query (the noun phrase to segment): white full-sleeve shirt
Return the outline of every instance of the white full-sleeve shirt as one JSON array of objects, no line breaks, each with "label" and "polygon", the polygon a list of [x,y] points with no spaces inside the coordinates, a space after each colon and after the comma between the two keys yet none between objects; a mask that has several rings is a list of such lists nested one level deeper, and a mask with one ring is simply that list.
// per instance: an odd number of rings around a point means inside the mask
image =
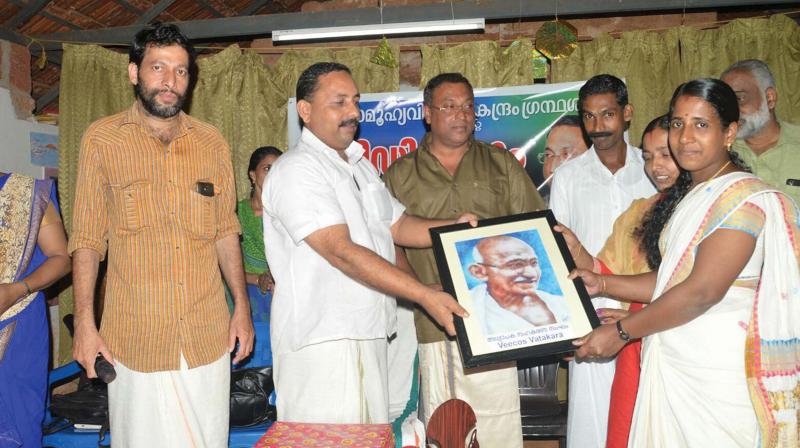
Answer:
[{"label": "white full-sleeve shirt", "polygon": [[374,252],[391,263],[396,262],[391,227],[403,214],[405,207],[393,198],[385,187],[376,170],[363,155],[363,148],[355,141],[346,149],[347,161],[343,160],[336,151],[325,144],[306,128],[296,146],[288,151],[276,161],[265,181],[262,197],[264,213],[264,236],[267,260],[276,284],[271,307],[271,345],[275,355],[298,350],[307,345],[339,339],[373,339],[384,338],[396,330],[396,304],[395,299],[349,277],[330,264],[303,240],[317,230],[339,224],[346,224],[352,241]]}]

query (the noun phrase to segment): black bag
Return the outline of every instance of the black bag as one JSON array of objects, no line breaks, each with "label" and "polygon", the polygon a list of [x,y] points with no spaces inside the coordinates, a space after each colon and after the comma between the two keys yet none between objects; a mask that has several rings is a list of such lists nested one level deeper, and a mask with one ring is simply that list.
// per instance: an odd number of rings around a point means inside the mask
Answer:
[{"label": "black bag", "polygon": [[271,366],[239,369],[231,371],[230,427],[243,427],[257,425],[269,421],[276,421],[276,408],[268,403],[269,397],[274,389]]},{"label": "black bag", "polygon": [[[50,410],[53,416],[60,417],[72,424],[85,424],[100,425],[99,440],[103,441],[109,428],[108,394],[106,384],[100,381],[92,380],[81,386],[77,391],[63,395],[53,395],[50,406]],[[64,427],[55,421],[51,428],[45,428],[45,434],[56,432]]]}]

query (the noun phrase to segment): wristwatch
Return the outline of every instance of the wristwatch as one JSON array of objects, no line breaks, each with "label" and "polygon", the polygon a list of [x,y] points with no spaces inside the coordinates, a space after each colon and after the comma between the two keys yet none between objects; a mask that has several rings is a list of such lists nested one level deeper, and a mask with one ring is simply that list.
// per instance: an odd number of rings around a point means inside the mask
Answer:
[{"label": "wristwatch", "polygon": [[621,324],[621,320],[616,321],[616,328],[618,332],[619,336],[623,341],[628,342],[630,341],[630,335],[622,328]]}]

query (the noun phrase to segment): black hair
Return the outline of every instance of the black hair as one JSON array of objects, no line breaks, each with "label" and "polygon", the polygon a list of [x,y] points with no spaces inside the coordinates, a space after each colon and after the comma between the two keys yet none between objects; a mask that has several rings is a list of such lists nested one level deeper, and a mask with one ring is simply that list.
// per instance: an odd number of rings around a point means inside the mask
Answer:
[{"label": "black hair", "polygon": [[[248,174],[252,172],[256,170],[258,165],[262,160],[268,156],[272,155],[276,157],[282,156],[283,152],[277,148],[272,146],[263,146],[254,150],[250,157],[248,167]],[[255,190],[255,185],[253,181],[248,175],[248,179],[250,180],[251,188],[251,197]]]},{"label": "black hair", "polygon": [[644,140],[646,135],[652,132],[657,128],[669,132],[669,126],[670,118],[669,114],[664,114],[651,120],[645,128],[642,134],[640,146],[644,150]]},{"label": "black hair", "polygon": [[301,100],[310,101],[314,93],[319,86],[318,81],[321,76],[337,71],[344,72],[352,75],[350,69],[345,65],[334,62],[319,62],[307,67],[301,74],[298,79],[296,86],[296,100],[299,101]]},{"label": "black hair", "polygon": [[173,24],[166,24],[156,21],[137,32],[129,50],[129,62],[134,64],[140,68],[146,51],[148,47],[164,47],[173,45],[177,45],[181,47],[188,53],[189,59],[189,69],[193,80],[196,72],[196,53],[194,48],[187,37],[183,34],[177,26]]},{"label": "black hair", "polygon": [[564,115],[557,120],[551,127],[566,126],[571,126],[581,128],[581,123],[580,119],[578,115]]},{"label": "black hair", "polygon": [[[649,267],[653,270],[658,269],[662,259],[659,245],[659,241],[664,227],[671,217],[677,205],[689,191],[692,184],[691,173],[679,167],[680,173],[674,185],[663,192],[658,200],[647,214],[638,228],[634,231],[634,236],[640,239],[640,250],[645,254]],[[731,123],[737,122],[739,118],[738,102],[734,91],[725,83],[719,79],[703,78],[690,81],[679,86],[675,91],[670,102],[669,117],[672,118],[677,100],[681,97],[687,96],[699,98],[711,105],[720,120],[723,129],[727,129]],[[732,164],[741,170],[749,172],[749,168],[735,151],[729,151],[729,157]]]},{"label": "black hair", "polygon": [[[345,72],[352,76],[351,70],[346,65],[334,62],[320,62],[311,65],[302,72],[297,81],[295,96],[298,102],[301,100],[310,101],[319,86],[318,80],[322,76],[334,72]],[[300,127],[303,128],[305,124],[301,117],[297,116]]]},{"label": "black hair", "polygon": [[580,88],[578,106],[582,112],[584,102],[588,97],[593,95],[613,93],[619,106],[624,108],[628,103],[628,93],[627,88],[624,82],[618,78],[609,74],[600,74],[591,78]]},{"label": "black hair", "polygon": [[582,125],[581,118],[577,115],[564,115],[557,120],[551,127],[551,129],[561,126],[570,126],[578,128],[580,130],[582,138],[586,147],[591,147],[592,143]]},{"label": "black hair", "polygon": [[442,73],[437,75],[429,80],[426,85],[423,92],[423,101],[425,105],[432,106],[433,93],[441,84],[446,83],[465,84],[474,96],[473,88],[469,80],[460,73]]}]

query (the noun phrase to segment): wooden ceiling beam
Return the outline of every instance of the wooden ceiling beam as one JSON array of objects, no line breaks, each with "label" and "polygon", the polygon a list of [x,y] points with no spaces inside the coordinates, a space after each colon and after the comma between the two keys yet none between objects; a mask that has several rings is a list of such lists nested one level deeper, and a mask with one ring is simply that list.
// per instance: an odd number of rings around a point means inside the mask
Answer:
[{"label": "wooden ceiling beam", "polygon": [[260,9],[267,4],[271,0],[255,0],[250,4],[238,15],[243,16],[249,16],[254,14]]},{"label": "wooden ceiling beam", "polygon": [[42,52],[42,45],[46,51],[46,56],[48,61],[61,65],[61,59],[62,45],[58,43],[43,43],[40,45],[35,43],[30,45],[32,39],[17,32],[17,31],[0,26],[0,39],[7,40],[21,45],[28,46],[30,52],[33,57],[37,56]]},{"label": "wooden ceiling beam", "polygon": [[210,12],[213,16],[218,18],[225,17],[223,14],[207,1],[205,0],[196,0],[203,8]]},{"label": "wooden ceiling beam", "polygon": [[[143,25],[149,23],[155,19],[164,11],[176,1],[174,0],[160,0],[158,3],[141,15],[139,19],[134,23],[137,25]],[[129,42],[133,36],[132,33],[129,38],[125,40],[124,44],[125,43]],[[137,27],[137,31],[140,27]]]},{"label": "wooden ceiling beam", "polygon": [[143,11],[132,4],[125,0],[114,0],[115,4],[116,3],[137,16],[143,15]]},{"label": "wooden ceiling beam", "polygon": [[[70,21],[56,15],[48,12],[44,10],[40,10],[37,14],[54,22],[67,27],[73,30],[79,30],[83,28]],[[20,0],[11,0],[11,3],[21,8],[22,8],[28,5]]]},{"label": "wooden ceiling beam", "polygon": [[[268,36],[273,30],[356,25],[381,24],[379,8],[367,8],[341,9],[316,12],[305,12],[229,17],[215,19],[183,21],[177,23],[185,34],[194,41],[235,39]],[[524,2],[517,0],[465,0],[454,4],[453,14],[449,3],[420,4],[413,7],[403,6],[384,7],[383,12],[383,23],[437,20],[472,18],[484,17],[487,21],[526,18],[552,18],[556,12],[556,3]],[[562,17],[628,13],[636,13],[688,9],[764,5],[754,0],[558,0],[558,13]],[[101,29],[54,33],[41,36],[42,39],[70,42],[88,42],[104,44],[127,44],[141,27],[134,25]],[[770,0],[771,5],[794,4],[797,0]]]},{"label": "wooden ceiling beam", "polygon": [[30,0],[24,7],[2,25],[12,30],[18,28],[42,10],[52,0]]},{"label": "wooden ceiling beam", "polygon": [[36,113],[40,113],[44,108],[59,97],[60,91],[60,83],[56,83],[51,89],[46,92],[36,100],[36,104],[35,109]]}]

